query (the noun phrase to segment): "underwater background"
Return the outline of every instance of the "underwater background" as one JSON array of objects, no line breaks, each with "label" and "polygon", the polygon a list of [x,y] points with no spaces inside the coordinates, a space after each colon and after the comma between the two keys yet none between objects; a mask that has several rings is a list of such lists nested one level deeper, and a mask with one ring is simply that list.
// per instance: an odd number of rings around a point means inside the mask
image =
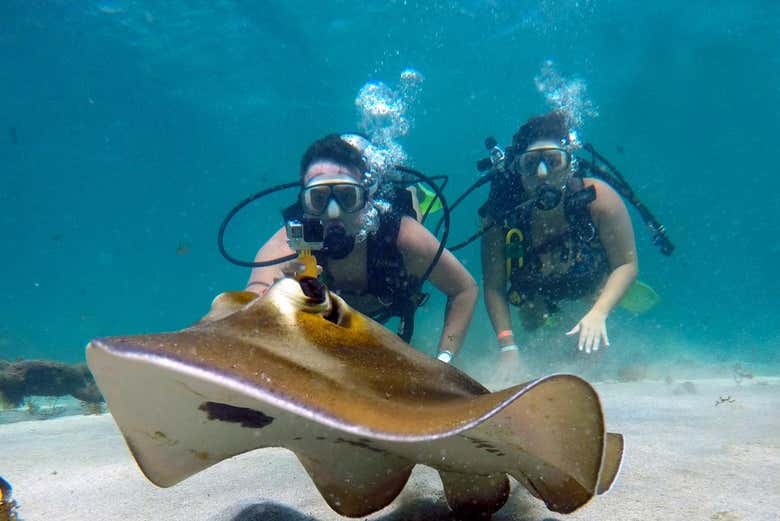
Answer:
[{"label": "underwater background", "polygon": [[[661,303],[641,316],[617,309],[607,322],[612,346],[599,354],[605,367],[662,360],[672,365],[722,367],[740,363],[759,373],[780,373],[777,266],[780,252],[776,161],[780,124],[780,5],[773,1],[632,2],[615,0],[315,2],[279,1],[5,0],[0,5],[0,221],[2,228],[0,267],[0,357],[83,361],[84,346],[92,337],[180,329],[203,315],[216,293],[243,288],[250,273],[223,260],[216,246],[217,229],[228,210],[243,198],[271,185],[296,179],[300,155],[311,141],[327,133],[358,130],[357,93],[368,81],[397,86],[401,72],[411,68],[425,78],[408,110],[409,132],[399,138],[412,166],[430,175],[449,175],[446,193],[450,202],[479,177],[474,163],[485,155],[484,138],[493,135],[504,145],[527,117],[549,111],[550,92],[537,87],[546,72],[558,76],[584,112],[579,134],[615,164],[662,223],[677,247],[671,258],[660,255],[637,213],[632,211],[640,258],[640,278],[661,294]],[[294,190],[265,199],[240,214],[227,233],[228,249],[247,260],[282,222],[278,211],[294,199]],[[467,370],[496,355],[495,340],[481,298],[458,364]],[[575,324],[563,319],[535,336],[533,356],[573,358],[574,342],[561,335]],[[414,346],[433,354],[445,303],[436,294],[418,315]],[[475,211],[488,195],[484,187],[452,213],[451,245],[470,235],[479,224]],[[477,280],[481,279],[478,241],[457,253]]]}]

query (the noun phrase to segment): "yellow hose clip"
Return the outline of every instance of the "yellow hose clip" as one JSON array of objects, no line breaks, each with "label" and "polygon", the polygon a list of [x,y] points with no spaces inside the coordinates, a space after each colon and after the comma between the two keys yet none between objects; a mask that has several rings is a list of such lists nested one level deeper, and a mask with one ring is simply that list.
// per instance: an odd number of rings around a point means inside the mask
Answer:
[{"label": "yellow hose clip", "polygon": [[523,244],[524,238],[522,231],[516,228],[512,228],[505,234],[505,250],[506,276],[510,278],[514,262],[516,259],[516,267],[519,269],[523,267],[524,263],[524,248]]},{"label": "yellow hose clip", "polygon": [[297,261],[304,266],[304,270],[296,273],[295,279],[299,280],[305,277],[317,278],[318,273],[316,257],[312,254],[310,249],[302,249],[299,253]]}]

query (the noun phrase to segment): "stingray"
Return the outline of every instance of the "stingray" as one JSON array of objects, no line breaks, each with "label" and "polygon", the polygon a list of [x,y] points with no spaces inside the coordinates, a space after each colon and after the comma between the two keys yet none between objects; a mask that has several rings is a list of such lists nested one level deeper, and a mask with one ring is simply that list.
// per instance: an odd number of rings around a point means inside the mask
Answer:
[{"label": "stingray", "polygon": [[584,379],[571,375],[552,375],[493,393],[457,369],[415,350],[382,326],[349,307],[346,302],[313,279],[295,280],[288,277],[277,282],[262,299],[246,291],[219,294],[205,318],[179,332],[94,339],[87,347],[87,361],[134,458],[149,481],[165,488],[230,457],[264,447],[284,447],[295,454],[328,505],[341,516],[362,517],[389,505],[403,489],[416,463],[438,470],[448,505],[456,512],[488,514],[497,511],[508,499],[511,476],[554,511],[568,514],[610,488],[618,472],[623,452],[622,436],[606,432],[598,394]]}]

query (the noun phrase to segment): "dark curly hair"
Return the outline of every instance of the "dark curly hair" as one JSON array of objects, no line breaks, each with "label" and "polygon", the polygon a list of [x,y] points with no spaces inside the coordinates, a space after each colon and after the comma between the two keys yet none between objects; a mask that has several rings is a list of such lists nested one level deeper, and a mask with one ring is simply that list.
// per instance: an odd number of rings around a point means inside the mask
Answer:
[{"label": "dark curly hair", "polygon": [[522,125],[514,135],[512,141],[512,151],[517,154],[521,153],[530,145],[534,142],[539,140],[546,139],[557,141],[568,139],[569,131],[565,115],[559,111],[553,111],[547,114],[530,118],[526,123]]},{"label": "dark curly hair", "polygon": [[302,180],[309,166],[315,162],[325,160],[347,167],[356,169],[362,175],[366,172],[367,166],[360,151],[345,141],[338,134],[331,134],[313,142],[307,149],[301,158],[300,167],[300,176]]}]

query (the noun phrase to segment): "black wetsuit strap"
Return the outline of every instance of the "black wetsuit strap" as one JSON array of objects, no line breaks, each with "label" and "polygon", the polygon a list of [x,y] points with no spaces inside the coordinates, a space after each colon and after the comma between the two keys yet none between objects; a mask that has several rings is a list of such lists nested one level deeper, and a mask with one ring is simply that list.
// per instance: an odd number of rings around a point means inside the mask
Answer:
[{"label": "black wetsuit strap", "polygon": [[377,232],[369,237],[368,242],[367,260],[368,292],[376,296],[383,304],[390,307],[395,300],[398,280],[404,276],[405,270],[402,256],[397,246],[397,240],[400,229],[401,215],[392,211],[380,214],[380,223]]},{"label": "black wetsuit strap", "polygon": [[574,232],[578,233],[582,237],[586,238],[590,235],[590,240],[594,239],[595,226],[592,221],[589,206],[597,198],[594,186],[586,187],[581,177],[572,177],[567,184],[567,193],[564,202],[564,210],[567,221]]}]

